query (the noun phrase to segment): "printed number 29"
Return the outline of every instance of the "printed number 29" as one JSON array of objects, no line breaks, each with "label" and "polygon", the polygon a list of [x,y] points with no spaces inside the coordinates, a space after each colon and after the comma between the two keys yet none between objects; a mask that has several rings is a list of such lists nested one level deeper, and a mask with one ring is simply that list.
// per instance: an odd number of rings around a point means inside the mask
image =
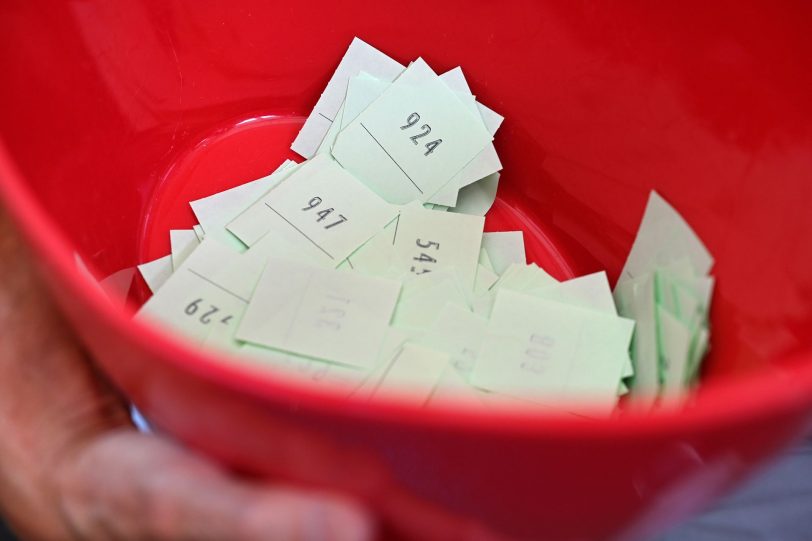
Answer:
[{"label": "printed number 29", "polygon": [[[400,127],[401,130],[405,130],[414,127],[420,120],[420,115],[416,112],[412,112],[407,118],[406,124]],[[427,136],[431,133],[431,128],[429,124],[424,124],[419,128],[423,131],[415,135],[410,136],[410,138],[415,145],[419,145],[417,139]],[[423,156],[428,156],[442,143],[442,139],[436,139],[425,144],[426,150]]]}]

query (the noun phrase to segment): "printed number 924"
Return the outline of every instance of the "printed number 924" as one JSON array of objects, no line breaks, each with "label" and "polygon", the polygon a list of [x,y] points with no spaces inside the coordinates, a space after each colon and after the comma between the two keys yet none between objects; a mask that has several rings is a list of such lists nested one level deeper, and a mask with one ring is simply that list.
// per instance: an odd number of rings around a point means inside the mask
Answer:
[{"label": "printed number 924", "polygon": [[[427,124],[423,124],[420,128],[420,132],[409,137],[415,146],[419,144],[417,139],[427,136],[431,133],[431,127]],[[417,112],[413,112],[408,117],[405,125],[400,126],[400,130],[406,130],[412,128],[419,122],[421,117]],[[426,150],[423,156],[429,156],[442,143],[442,139],[436,139],[425,144]]]}]

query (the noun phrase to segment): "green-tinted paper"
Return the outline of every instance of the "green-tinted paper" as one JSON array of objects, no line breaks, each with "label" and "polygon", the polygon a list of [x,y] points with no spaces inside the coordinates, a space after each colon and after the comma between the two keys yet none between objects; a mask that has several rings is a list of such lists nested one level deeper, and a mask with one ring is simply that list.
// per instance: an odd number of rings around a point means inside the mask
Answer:
[{"label": "green-tinted paper", "polygon": [[401,211],[395,230],[394,247],[396,255],[395,264],[400,266],[403,272],[409,272],[417,275],[444,269],[454,269],[467,289],[473,289],[477,270],[484,221],[482,217],[432,211],[421,209],[408,208]]},{"label": "green-tinted paper", "polygon": [[357,37],[353,40],[304,125],[291,146],[291,149],[308,159],[312,158],[333,122],[338,111],[345,98],[349,79],[363,70],[380,80],[392,81],[402,73],[405,67]]},{"label": "green-tinted paper", "polygon": [[523,231],[511,231],[507,232],[491,232],[483,234],[482,246],[487,252],[495,272],[501,275],[512,263],[526,264],[526,259],[523,235]]},{"label": "green-tinted paper", "polygon": [[166,282],[173,272],[171,254],[137,266],[138,269],[148,286],[151,292],[154,293]]},{"label": "green-tinted paper", "polygon": [[500,176],[497,172],[460,189],[458,195],[455,207],[449,210],[452,212],[483,216],[489,211],[495,200]]},{"label": "green-tinted paper", "polygon": [[236,337],[241,340],[290,352],[367,369],[374,365],[400,290],[399,282],[349,272],[313,267],[282,259],[270,259],[241,322]]},{"label": "green-tinted paper", "polygon": [[216,328],[228,329],[225,335],[230,336],[243,314],[264,262],[245,254],[240,254],[212,239],[205,239],[169,278],[166,282],[142,307],[137,317],[161,322],[201,344]]},{"label": "green-tinted paper", "polygon": [[453,270],[447,269],[406,278],[403,285],[403,290],[397,305],[392,321],[393,326],[406,329],[423,329],[431,325],[442,309],[448,305],[454,305],[468,309],[468,296],[466,290]]},{"label": "green-tinted paper", "polygon": [[184,229],[182,230],[170,230],[170,235],[171,257],[173,269],[177,270],[189,256],[198,246],[200,242],[192,229]]},{"label": "green-tinted paper", "polygon": [[403,204],[415,200],[426,201],[481,151],[492,139],[483,124],[431,70],[422,60],[418,59],[370,106],[340,133],[333,147],[333,155],[342,165],[390,203]]},{"label": "green-tinted paper", "polygon": [[691,263],[696,274],[703,275],[709,272],[713,264],[713,258],[694,231],[676,210],[672,207],[656,192],[652,191],[633,246],[622,271],[620,281],[640,276],[682,258],[687,258]]},{"label": "green-tinted paper", "polygon": [[570,404],[575,400],[611,411],[616,402],[618,386],[627,354],[630,330],[615,317],[501,289],[497,295],[486,336],[483,341],[477,362],[471,375],[471,381],[476,386],[544,404]]},{"label": "green-tinted paper", "polygon": [[[397,210],[369,190],[325,155],[319,155],[301,166],[283,183],[278,186],[229,224],[228,229],[252,248],[267,234],[269,240],[280,241],[274,247],[282,246],[296,250],[314,264],[336,267],[354,251],[379,231],[396,216]],[[284,257],[289,254],[263,249],[269,256]]]},{"label": "green-tinted paper", "polygon": [[383,391],[408,394],[409,398],[420,403],[427,402],[446,367],[449,359],[447,354],[406,342],[402,348],[389,362],[381,378],[377,384],[372,394],[373,398]]},{"label": "green-tinted paper", "polygon": [[226,225],[248,208],[262,196],[286,178],[296,169],[297,165],[292,160],[287,160],[270,175],[200,199],[190,202],[190,205],[205,233],[221,242],[241,251],[245,249],[245,245],[226,229]]}]

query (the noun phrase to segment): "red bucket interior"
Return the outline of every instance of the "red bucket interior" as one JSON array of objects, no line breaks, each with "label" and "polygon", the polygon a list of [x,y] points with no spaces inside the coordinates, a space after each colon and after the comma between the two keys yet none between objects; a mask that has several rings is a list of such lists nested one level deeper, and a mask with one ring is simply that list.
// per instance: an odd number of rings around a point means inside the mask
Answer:
[{"label": "red bucket interior", "polygon": [[220,4],[142,1],[126,3],[12,3],[0,8],[0,134],[32,191],[81,255],[102,276],[168,252],[168,228],[190,227],[193,218],[186,201],[265,175],[290,155],[289,144],[350,42],[357,35],[403,63],[421,55],[439,72],[461,65],[477,98],[507,118],[495,142],[505,168],[489,230],[524,228],[531,258],[560,277],[606,269],[614,280],[629,250],[650,189],[657,188],[693,225],[716,258],[717,287],[712,310],[712,350],[703,370],[706,381],[749,373],[809,344],[812,326],[812,211],[812,90],[810,9],[802,4],[753,7],[739,2],[704,5],[701,12],[687,7],[520,2],[495,4],[441,3],[419,9],[413,4],[299,3],[273,7],[259,0]]}]

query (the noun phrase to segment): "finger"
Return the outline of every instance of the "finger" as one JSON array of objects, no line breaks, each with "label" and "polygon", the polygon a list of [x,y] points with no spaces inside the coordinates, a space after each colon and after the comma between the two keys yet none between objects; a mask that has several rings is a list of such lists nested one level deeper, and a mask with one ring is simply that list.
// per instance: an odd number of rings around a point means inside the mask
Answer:
[{"label": "finger", "polygon": [[195,541],[230,539],[241,541],[279,540],[284,541],[365,541],[372,538],[373,526],[367,514],[349,500],[334,495],[314,493],[292,488],[268,487],[235,480],[207,461],[162,439],[129,432],[113,433],[84,450],[72,462],[64,479],[63,510],[79,536],[88,539]]}]

